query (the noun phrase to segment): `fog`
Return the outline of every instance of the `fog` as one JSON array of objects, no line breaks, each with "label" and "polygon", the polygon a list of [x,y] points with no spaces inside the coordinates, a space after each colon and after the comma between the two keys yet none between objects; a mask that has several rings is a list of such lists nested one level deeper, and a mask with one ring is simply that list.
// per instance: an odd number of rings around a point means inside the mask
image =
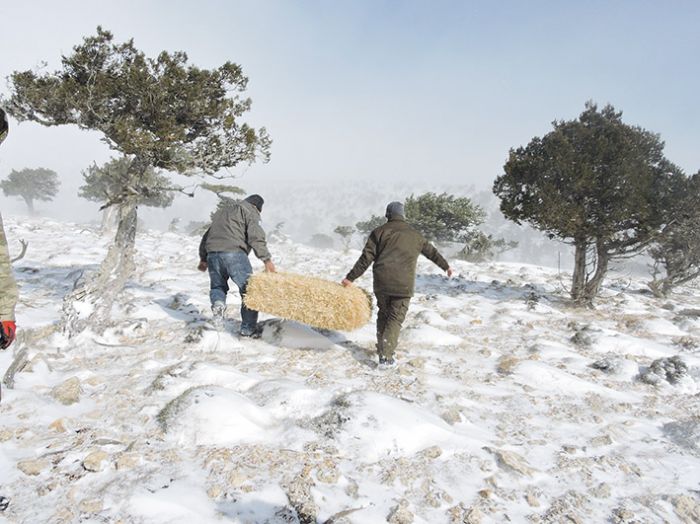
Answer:
[{"label": "fog", "polygon": [[[472,195],[489,190],[510,149],[550,130],[552,120],[576,118],[588,99],[624,110],[624,120],[662,134],[668,157],[690,174],[700,169],[700,106],[696,98],[700,41],[696,28],[700,7],[696,2],[653,3],[627,2],[589,2],[581,6],[566,2],[343,2],[171,2],[47,2],[0,2],[0,77],[0,93],[8,95],[6,77],[14,71],[37,68],[58,69],[61,57],[100,24],[114,33],[117,42],[133,38],[136,46],[152,57],[162,50],[187,52],[193,65],[213,68],[228,60],[241,64],[250,81],[247,90],[254,107],[243,119],[255,127],[265,126],[273,139],[271,163],[237,167],[227,172],[235,185],[267,197],[264,220],[268,228],[284,220],[286,232],[301,240],[382,211],[385,203],[414,192],[443,190]],[[37,213],[53,218],[83,222],[98,221],[98,205],[78,198],[82,170],[119,154],[102,143],[99,134],[67,126],[48,128],[10,120],[11,131],[0,152],[0,179],[14,169],[45,167],[58,172],[62,186],[55,202],[36,202]],[[198,189],[193,199],[179,195],[171,209],[139,209],[148,226],[164,229],[177,216],[182,222],[206,220],[216,203],[216,196]],[[26,213],[22,200],[0,195],[0,209],[6,214]],[[193,188],[203,177],[174,177],[178,183]]]}]

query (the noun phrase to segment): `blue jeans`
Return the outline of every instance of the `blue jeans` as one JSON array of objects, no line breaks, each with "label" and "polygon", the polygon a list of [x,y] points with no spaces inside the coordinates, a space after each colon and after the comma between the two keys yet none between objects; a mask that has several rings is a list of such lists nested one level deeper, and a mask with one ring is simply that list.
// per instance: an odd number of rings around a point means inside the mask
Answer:
[{"label": "blue jeans", "polygon": [[211,252],[207,254],[207,261],[210,280],[210,299],[212,306],[216,302],[226,303],[226,295],[229,289],[228,282],[229,277],[236,284],[241,295],[241,332],[249,334],[253,332],[257,326],[258,312],[247,308],[243,302],[248,280],[252,272],[252,267],[246,253],[241,251],[238,252]]}]

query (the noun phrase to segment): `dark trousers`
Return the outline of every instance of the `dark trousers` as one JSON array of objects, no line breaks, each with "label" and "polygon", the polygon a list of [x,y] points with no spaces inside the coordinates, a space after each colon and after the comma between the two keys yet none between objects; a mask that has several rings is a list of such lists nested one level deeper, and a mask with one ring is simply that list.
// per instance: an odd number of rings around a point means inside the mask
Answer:
[{"label": "dark trousers", "polygon": [[406,316],[411,298],[382,295],[376,295],[378,309],[377,326],[377,348],[379,355],[388,358],[392,357],[396,348],[402,324]]}]

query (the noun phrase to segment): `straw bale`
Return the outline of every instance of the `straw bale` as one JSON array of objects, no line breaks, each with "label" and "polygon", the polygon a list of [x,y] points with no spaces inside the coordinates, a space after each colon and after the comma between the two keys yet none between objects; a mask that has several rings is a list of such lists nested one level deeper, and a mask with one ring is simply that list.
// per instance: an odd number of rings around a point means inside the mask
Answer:
[{"label": "straw bale", "polygon": [[338,283],[314,277],[282,272],[264,272],[250,276],[244,301],[247,307],[279,317],[300,322],[315,327],[343,331],[350,331],[358,328],[370,321],[371,311],[371,297],[362,289],[354,286],[344,287]]}]

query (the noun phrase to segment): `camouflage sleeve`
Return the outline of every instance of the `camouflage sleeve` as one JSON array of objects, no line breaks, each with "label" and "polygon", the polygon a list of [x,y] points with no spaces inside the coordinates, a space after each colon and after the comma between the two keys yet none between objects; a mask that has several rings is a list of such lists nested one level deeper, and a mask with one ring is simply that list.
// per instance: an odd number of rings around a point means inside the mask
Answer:
[{"label": "camouflage sleeve", "polygon": [[426,241],[421,252],[421,254],[427,258],[442,269],[443,271],[447,271],[449,268],[449,264],[445,259],[439,252],[430,242]]},{"label": "camouflage sleeve", "polygon": [[267,247],[265,233],[260,224],[259,217],[249,216],[246,219],[246,236],[247,242],[254,252],[257,258],[265,262],[271,259],[271,255]]},{"label": "camouflage sleeve", "polygon": [[202,261],[206,262],[207,258],[206,242],[210,231],[210,227],[204,234],[200,242],[199,249],[199,253],[200,261]]},{"label": "camouflage sleeve", "polygon": [[8,249],[1,216],[0,217],[0,321],[11,320],[15,320],[14,310],[18,297],[18,292],[12,271]]},{"label": "camouflage sleeve", "polygon": [[346,276],[348,280],[353,281],[360,277],[365,272],[375,259],[377,248],[377,239],[375,234],[373,231],[366,243],[362,253],[351,270]]}]

